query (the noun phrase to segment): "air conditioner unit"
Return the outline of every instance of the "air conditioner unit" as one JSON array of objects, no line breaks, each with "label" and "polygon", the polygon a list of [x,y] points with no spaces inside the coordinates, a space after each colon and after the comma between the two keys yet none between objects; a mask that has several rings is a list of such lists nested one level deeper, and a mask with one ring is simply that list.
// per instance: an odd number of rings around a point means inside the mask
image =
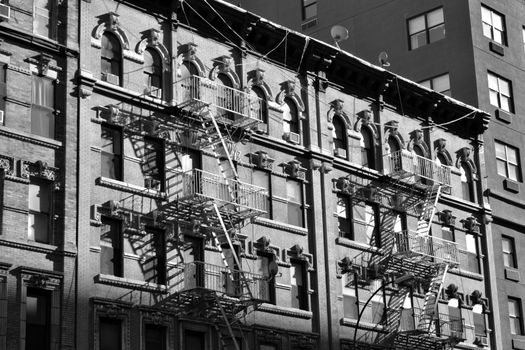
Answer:
[{"label": "air conditioner unit", "polygon": [[258,134],[267,134],[268,132],[268,125],[265,123],[260,123],[254,128],[254,132]]},{"label": "air conditioner unit", "polygon": [[292,143],[296,144],[300,144],[300,135],[296,133],[290,132],[289,132],[285,134],[285,136],[286,140]]},{"label": "air conditioner unit", "polygon": [[484,336],[476,336],[475,342],[474,343],[481,346],[486,347],[490,346],[489,345],[488,337]]},{"label": "air conditioner unit", "polygon": [[0,21],[7,20],[9,20],[10,16],[10,6],[4,4],[0,4]]},{"label": "air conditioner unit", "polygon": [[119,76],[109,73],[103,73],[102,76],[102,80],[114,85],[120,85],[120,81]]},{"label": "air conditioner unit", "polygon": [[341,148],[336,148],[335,151],[335,155],[338,157],[346,159],[347,157],[347,153],[345,149]]},{"label": "air conditioner unit", "polygon": [[1,126],[5,125],[4,116],[4,111],[0,111],[0,125],[3,125]]},{"label": "air conditioner unit", "polygon": [[161,99],[162,97],[162,90],[161,88],[153,87],[148,87],[144,90],[144,94],[148,96]]}]

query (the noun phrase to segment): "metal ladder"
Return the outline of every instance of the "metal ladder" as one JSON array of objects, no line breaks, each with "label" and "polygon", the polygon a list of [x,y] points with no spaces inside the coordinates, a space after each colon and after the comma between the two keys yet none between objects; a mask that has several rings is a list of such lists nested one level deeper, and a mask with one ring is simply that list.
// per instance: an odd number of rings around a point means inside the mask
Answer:
[{"label": "metal ladder", "polygon": [[441,185],[432,186],[426,194],[425,199],[423,203],[423,207],[419,216],[418,221],[416,232],[418,236],[427,236],[429,233],[432,221],[435,213],[441,190]]},{"label": "metal ladder", "polygon": [[429,334],[432,329],[433,321],[436,316],[438,305],[439,298],[443,289],[444,282],[447,274],[449,265],[445,264],[446,265],[440,267],[436,276],[432,279],[428,290],[425,296],[423,308],[421,314],[417,328],[419,330]]}]

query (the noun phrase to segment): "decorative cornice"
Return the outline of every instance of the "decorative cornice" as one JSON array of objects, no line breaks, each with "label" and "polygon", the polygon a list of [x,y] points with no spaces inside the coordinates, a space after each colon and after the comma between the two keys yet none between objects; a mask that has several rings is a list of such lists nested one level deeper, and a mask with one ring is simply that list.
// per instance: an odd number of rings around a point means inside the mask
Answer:
[{"label": "decorative cornice", "polygon": [[290,308],[264,303],[257,308],[258,311],[279,315],[297,318],[304,319],[311,319],[313,315],[312,311],[307,311],[294,308]]},{"label": "decorative cornice", "polygon": [[263,226],[277,229],[297,234],[304,236],[308,235],[308,230],[305,228],[297,227],[299,226],[290,225],[273,220],[264,218],[260,218],[258,217],[254,219],[253,218],[253,223]]},{"label": "decorative cornice", "polygon": [[4,126],[0,126],[0,135],[9,137],[15,139],[45,147],[53,149],[59,149],[63,146],[62,142],[58,141],[27,133],[9,128]]},{"label": "decorative cornice", "polygon": [[114,189],[129,193],[137,194],[146,197],[159,200],[163,200],[166,199],[166,194],[162,192],[157,191],[143,187],[128,183],[104,177],[100,177],[96,179],[95,183],[100,186]]},{"label": "decorative cornice", "polygon": [[168,288],[166,286],[148,282],[123,278],[109,275],[97,274],[94,279],[95,283],[110,285],[125,288],[149,292],[153,292],[165,294],[168,292]]},{"label": "decorative cornice", "polygon": [[[38,246],[34,244],[29,243],[21,242],[5,239],[0,239],[0,246],[6,246],[18,249],[32,251],[40,253],[57,255],[69,257],[73,257],[77,256],[77,252],[71,251],[60,250],[57,248],[49,248]],[[40,243],[35,243],[38,244]]]},{"label": "decorative cornice", "polygon": [[16,66],[12,64],[8,64],[7,67],[7,69],[21,73],[27,75],[31,75],[31,71],[29,69],[21,68],[23,67]]}]

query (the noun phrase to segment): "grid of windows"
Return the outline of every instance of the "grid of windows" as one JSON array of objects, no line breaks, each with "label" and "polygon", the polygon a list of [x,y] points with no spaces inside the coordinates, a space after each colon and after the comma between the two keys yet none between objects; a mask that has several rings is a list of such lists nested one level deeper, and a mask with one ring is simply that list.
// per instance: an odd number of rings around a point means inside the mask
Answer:
[{"label": "grid of windows", "polygon": [[505,29],[504,16],[482,5],[481,10],[482,18],[483,34],[495,42],[502,45],[506,45]]},{"label": "grid of windows", "polygon": [[519,154],[518,149],[509,145],[496,141],[495,140],[495,144],[497,167],[497,173],[510,179],[516,181],[520,181],[521,177],[520,170]]},{"label": "grid of windows", "polygon": [[505,236],[502,236],[502,245],[503,261],[504,267],[517,268],[516,257],[515,247],[514,240],[513,238]]},{"label": "grid of windows", "polygon": [[495,74],[488,72],[488,78],[489,96],[491,105],[495,106],[507,112],[512,112],[513,108],[512,86],[510,81],[506,79]]},{"label": "grid of windows", "polygon": [[523,335],[522,311],[521,304],[521,299],[509,297],[508,300],[509,319],[510,323],[510,330],[511,334]]},{"label": "grid of windows", "polygon": [[412,18],[408,20],[408,26],[410,49],[413,50],[417,48],[439,40],[445,38],[445,28],[443,8],[439,8]]},{"label": "grid of windows", "polygon": [[55,134],[54,94],[54,81],[46,77],[34,75],[32,77],[32,95],[31,118],[31,133],[37,135],[49,138],[54,138]]},{"label": "grid of windows", "polygon": [[440,93],[450,96],[451,93],[450,88],[450,78],[448,73],[420,82],[421,85]]}]

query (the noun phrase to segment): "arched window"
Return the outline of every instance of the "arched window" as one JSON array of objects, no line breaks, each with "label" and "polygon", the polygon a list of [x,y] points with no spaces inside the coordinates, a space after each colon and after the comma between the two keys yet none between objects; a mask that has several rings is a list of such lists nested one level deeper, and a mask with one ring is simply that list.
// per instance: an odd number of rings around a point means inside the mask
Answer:
[{"label": "arched window", "polygon": [[338,116],[334,116],[333,121],[333,128],[332,132],[333,140],[334,155],[346,159],[347,155],[347,142],[346,129],[344,121]]},{"label": "arched window", "polygon": [[417,155],[421,157],[425,157],[425,153],[422,148],[422,147],[418,145],[414,145],[413,148],[413,152]]},{"label": "arched window", "polygon": [[120,43],[118,39],[115,35],[111,33],[106,32],[102,35],[101,42],[102,47],[101,50],[101,68],[102,78],[106,81],[116,85],[120,85],[120,83],[122,72],[122,54],[121,47]]},{"label": "arched window", "polygon": [[438,153],[436,159],[436,163],[439,165],[449,165],[448,162],[448,161],[445,156],[442,153]]},{"label": "arched window", "polygon": [[234,115],[232,112],[235,107],[233,99],[234,98],[233,87],[233,83],[231,79],[227,75],[219,73],[217,76],[217,80],[218,84],[227,87],[225,88],[218,88],[218,102],[219,106],[226,111],[225,117],[231,120],[234,120]]},{"label": "arched window", "polygon": [[296,104],[289,98],[285,98],[283,108],[283,131],[288,134],[289,132],[299,134],[299,122],[298,109]]},{"label": "arched window", "polygon": [[476,200],[476,183],[470,167],[466,163],[462,163],[460,167],[460,175],[462,186],[462,198],[468,201],[475,202]]},{"label": "arched window", "polygon": [[150,95],[160,98],[162,98],[162,63],[160,55],[153,49],[148,47],[144,52],[144,63],[143,70],[145,77],[145,84],[146,88]]},{"label": "arched window", "polygon": [[260,104],[254,101],[251,106],[251,110],[253,114],[252,118],[256,118],[260,120],[264,123],[268,123],[268,118],[267,105],[266,96],[261,88],[257,86],[253,86],[250,91],[250,95],[254,97],[258,97],[260,100]]},{"label": "arched window", "polygon": [[362,165],[367,167],[371,169],[376,169],[375,154],[375,150],[373,136],[371,130],[364,126],[362,126],[360,132],[361,130],[361,145],[362,161]]}]

